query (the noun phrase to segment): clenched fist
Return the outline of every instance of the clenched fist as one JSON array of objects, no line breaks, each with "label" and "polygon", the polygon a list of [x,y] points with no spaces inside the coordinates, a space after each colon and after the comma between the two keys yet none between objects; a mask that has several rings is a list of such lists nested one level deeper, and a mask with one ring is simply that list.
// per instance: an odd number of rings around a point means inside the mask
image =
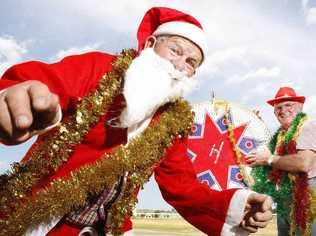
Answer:
[{"label": "clenched fist", "polygon": [[241,223],[241,227],[251,233],[253,233],[257,232],[258,228],[263,228],[267,226],[269,222],[272,218],[272,204],[273,202],[270,196],[263,194],[255,193],[255,192],[250,194],[247,200],[245,211],[245,214],[242,222]]},{"label": "clenched fist", "polygon": [[46,85],[41,82],[32,80],[33,81],[27,81],[10,87],[0,92],[0,139],[9,144],[17,144],[25,141],[35,134],[38,131],[40,131],[56,123],[60,119],[61,114],[58,96],[50,91]]}]

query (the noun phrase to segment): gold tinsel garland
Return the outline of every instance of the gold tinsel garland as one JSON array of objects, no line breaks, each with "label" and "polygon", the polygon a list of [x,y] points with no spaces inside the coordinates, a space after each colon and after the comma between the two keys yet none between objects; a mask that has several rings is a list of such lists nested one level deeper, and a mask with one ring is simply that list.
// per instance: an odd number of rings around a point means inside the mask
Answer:
[{"label": "gold tinsel garland", "polygon": [[105,74],[100,81],[97,90],[85,97],[77,104],[75,113],[67,120],[62,122],[60,126],[52,132],[45,136],[43,143],[37,145],[31,153],[28,161],[24,163],[17,163],[13,165],[12,172],[8,175],[2,175],[0,179],[0,213],[10,214],[10,211],[14,210],[16,204],[30,194],[33,186],[42,178],[50,174],[66,161],[72,153],[75,146],[80,143],[93,125],[97,123],[100,117],[106,110],[116,96],[120,91],[123,74],[137,53],[134,49],[122,50],[122,52],[113,63],[113,71]]},{"label": "gold tinsel garland", "polygon": [[29,228],[33,228],[37,226],[41,223],[48,223],[53,217],[61,217],[76,208],[84,206],[89,194],[98,194],[107,186],[112,186],[122,174],[126,171],[130,173],[129,179],[122,198],[111,207],[112,223],[111,230],[114,235],[118,235],[121,233],[119,228],[125,216],[130,215],[136,202],[135,193],[136,189],[144,184],[149,178],[152,173],[154,168],[163,156],[166,148],[170,146],[175,138],[181,136],[187,136],[193,123],[193,115],[187,102],[181,100],[169,105],[166,111],[162,113],[157,123],[152,127],[146,129],[142,134],[135,138],[126,146],[121,145],[112,155],[106,154],[98,161],[92,165],[87,165],[72,173],[70,179],[59,179],[52,182],[51,186],[39,192],[35,196],[25,198],[23,203],[6,219],[0,221],[1,235],[21,235]]},{"label": "gold tinsel garland", "polygon": [[254,180],[251,176],[247,174],[245,167],[245,165],[243,164],[241,159],[242,157],[241,153],[237,145],[236,139],[234,135],[233,126],[231,122],[228,117],[228,113],[226,111],[225,114],[225,118],[228,129],[229,135],[229,139],[236,157],[236,161],[239,167],[241,176],[243,177],[243,180],[248,187],[250,187],[254,185]]},{"label": "gold tinsel garland", "polygon": [[236,159],[236,163],[238,164],[240,171],[240,173],[243,178],[243,180],[247,186],[251,187],[254,183],[254,179],[246,172],[245,166],[242,162],[242,156],[240,150],[238,149],[236,139],[234,134],[232,122],[230,120],[228,116],[228,112],[230,107],[228,102],[224,100],[217,100],[213,101],[214,103],[214,107],[216,112],[218,110],[219,106],[223,106],[224,108],[224,115],[225,123],[226,123],[229,135],[229,139],[232,146],[232,148],[235,154]]},{"label": "gold tinsel garland", "polygon": [[315,188],[311,187],[310,186],[311,202],[311,209],[312,219],[316,219],[316,192]]},{"label": "gold tinsel garland", "polygon": [[[135,166],[135,167],[129,176],[121,198],[111,208],[109,213],[111,218],[110,232],[114,235],[121,235],[121,227],[127,215],[132,215],[132,211],[137,202],[136,191],[147,182],[152,174],[155,167],[159,162],[159,155],[162,156],[166,148],[170,146],[173,140],[178,136],[178,138],[185,137],[190,133],[193,122],[193,114],[190,107],[187,102],[179,101],[177,107],[178,105],[177,112],[174,108],[173,114],[163,113],[161,119],[166,121],[164,125],[155,126],[156,131],[148,132],[144,133],[137,141],[131,143],[131,151],[130,156],[140,156],[135,158],[136,161],[140,157],[139,165]],[[130,165],[136,165],[132,161]],[[167,136],[163,133],[169,134]]]},{"label": "gold tinsel garland", "polygon": [[[296,183],[298,176],[297,174],[288,173],[289,177],[293,183],[292,202],[290,206],[290,227],[289,236],[295,236],[297,231],[299,230],[301,236],[311,236],[312,230],[312,225],[315,213],[314,210],[315,205],[311,205],[316,202],[315,201],[313,193],[315,193],[311,187],[304,188]],[[295,191],[300,191],[301,194],[307,194],[308,207],[300,206],[300,210],[304,211],[305,219],[306,223],[305,228],[300,227],[296,221],[296,213],[295,206],[298,205],[297,200],[295,197]],[[304,123],[309,117],[305,116],[301,118],[290,141],[296,141],[301,131],[302,127]],[[280,146],[286,142],[286,136],[287,132],[280,132],[277,138],[276,147]],[[308,185],[308,183],[306,182],[303,184]]]},{"label": "gold tinsel garland", "polygon": [[[116,235],[120,234],[119,227],[123,218],[130,213],[136,201],[135,194],[136,189],[144,184],[149,179],[154,167],[163,155],[165,150],[178,135],[187,135],[193,122],[193,117],[189,105],[183,101],[178,101],[171,105],[161,116],[158,123],[145,131],[126,146],[120,146],[114,154],[110,155],[106,154],[97,162],[93,165],[87,165],[71,173],[70,179],[59,179],[51,183],[49,187],[32,196],[28,194],[31,188],[40,178],[51,172],[67,160],[76,144],[80,143],[83,137],[89,130],[92,124],[96,123],[120,88],[121,77],[137,52],[132,51],[123,51],[122,55],[115,62],[112,72],[107,73],[100,82],[100,86],[96,92],[84,98],[77,107],[77,111],[71,120],[62,124],[57,131],[46,137],[45,142],[33,150],[31,162],[21,166],[17,165],[14,173],[10,176],[3,177],[1,182],[5,184],[1,189],[1,202],[6,204],[1,206],[1,213],[9,213],[5,219],[0,219],[1,236],[10,234],[17,235],[23,234],[29,228],[35,227],[41,223],[48,223],[53,217],[60,217],[77,208],[85,205],[88,195],[100,193],[106,186],[112,186],[125,171],[131,173],[122,198],[111,208],[112,222],[111,231]],[[45,156],[45,161],[41,160],[40,156]],[[36,171],[40,171],[39,176]],[[15,211],[6,211],[12,209]]]},{"label": "gold tinsel garland", "polygon": [[[293,197],[294,202],[291,204],[290,209],[290,215],[289,213],[290,219],[290,227],[289,236],[295,236],[299,228],[299,231],[301,236],[312,236],[312,226],[313,220],[315,216],[314,207],[316,207],[312,205],[316,200],[313,195],[313,191],[311,187],[308,187],[307,192],[309,204],[309,208],[302,209],[304,212],[306,216],[306,227],[304,228],[299,227],[296,222],[295,217],[296,212],[295,211],[294,205],[295,201],[294,196]],[[295,175],[290,175],[294,182],[295,180]]]}]

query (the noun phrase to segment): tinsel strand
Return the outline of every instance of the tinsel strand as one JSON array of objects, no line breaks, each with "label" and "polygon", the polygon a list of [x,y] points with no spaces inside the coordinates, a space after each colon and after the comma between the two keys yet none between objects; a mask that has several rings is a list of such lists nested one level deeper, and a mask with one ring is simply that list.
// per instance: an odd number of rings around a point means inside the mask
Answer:
[{"label": "tinsel strand", "polygon": [[[158,163],[152,152],[156,151],[152,149],[145,149],[149,152],[144,152],[144,150],[139,150],[135,149],[135,152],[142,152],[144,156],[150,157],[144,165],[140,165],[135,172],[130,175],[122,197],[110,208],[111,221],[110,232],[115,236],[123,234],[121,231],[124,220],[127,215],[132,215],[132,211],[137,203],[137,198],[135,192],[147,182],[153,172],[154,168]],[[157,143],[155,148],[159,148],[159,152],[164,153],[165,149],[165,145],[170,146],[176,136],[179,138],[187,136],[191,129],[193,122],[193,115],[191,111],[187,109],[182,109],[182,114],[180,113],[175,116],[169,120],[170,124],[166,124],[165,126],[161,126],[161,131],[157,130],[155,133],[155,136],[148,136],[143,142],[148,142],[147,146],[150,146],[152,142],[157,142],[154,140],[159,140],[159,136],[164,132],[169,132],[174,134],[176,130],[173,130],[174,124],[180,121],[179,125],[184,124],[185,131],[175,136],[176,135],[171,135],[163,140],[163,143]],[[182,121],[177,117],[178,115],[182,116],[187,117],[185,122]],[[142,146],[139,144],[140,148]],[[170,131],[167,129],[171,129]]]},{"label": "tinsel strand", "polygon": [[243,180],[247,186],[251,187],[254,183],[252,176],[249,176],[246,171],[245,168],[244,164],[242,162],[242,156],[240,151],[238,147],[237,147],[235,135],[234,134],[232,122],[230,120],[228,116],[228,109],[229,111],[228,104],[225,107],[224,118],[228,129],[229,135],[229,139],[236,157],[236,163],[238,164],[240,171],[241,177],[242,175]]},{"label": "tinsel strand", "polygon": [[142,134],[135,138],[126,146],[120,146],[112,155],[106,154],[98,161],[94,164],[85,166],[72,173],[70,179],[59,179],[52,182],[50,186],[34,195],[25,198],[24,202],[19,204],[16,211],[12,212],[8,218],[4,220],[0,220],[1,235],[21,235],[30,227],[35,227],[41,223],[48,223],[52,218],[63,216],[74,209],[84,206],[87,197],[91,194],[98,194],[107,186],[112,186],[125,171],[131,173],[131,177],[132,188],[125,188],[128,192],[124,194],[121,201],[115,204],[115,208],[118,214],[114,214],[112,221],[113,223],[112,232],[119,232],[118,226],[126,214],[130,213],[136,201],[134,194],[130,194],[136,187],[141,186],[149,179],[155,165],[159,163],[160,159],[164,154],[166,148],[171,145],[175,137],[182,136],[187,136],[193,123],[193,115],[187,102],[183,101],[177,101],[163,112],[157,123],[151,127],[146,129]]},{"label": "tinsel strand", "polygon": [[[293,175],[279,170],[274,170],[269,167],[266,166],[262,167],[256,167],[253,172],[256,182],[254,190],[271,195],[277,203],[277,211],[280,216],[285,217],[290,217],[291,221],[290,226],[290,235],[295,235],[296,230],[299,230],[303,236],[311,235],[311,224],[313,217],[313,202],[315,201],[308,187],[308,180],[306,174]],[[269,146],[272,153],[276,153],[278,147],[277,154],[283,155],[296,153],[296,145],[295,141],[299,134],[301,128],[307,117],[305,113],[299,113],[294,120],[287,132],[284,132],[280,129],[276,132],[270,142]],[[278,184],[278,189],[276,186]]]},{"label": "tinsel strand", "polygon": [[27,162],[23,163],[17,163],[13,165],[12,173],[8,173],[4,175],[0,176],[0,212],[3,214],[9,214],[10,211],[14,211],[16,203],[22,200],[31,193],[32,187],[42,178],[50,174],[54,171],[66,161],[72,153],[76,145],[80,143],[93,125],[95,125],[116,96],[120,91],[122,77],[124,72],[127,68],[137,53],[135,50],[131,49],[122,52],[113,63],[113,72],[108,73],[103,76],[96,91],[85,97],[77,104],[75,113],[68,119],[62,122],[55,130],[44,136],[43,142],[38,145],[33,149]]},{"label": "tinsel strand", "polygon": [[[293,184],[288,175],[289,174],[284,174],[278,170],[274,170],[269,166],[258,166],[253,169],[252,174],[255,180],[255,184],[253,187],[254,191],[265,193],[273,197],[278,206],[277,208],[277,212],[280,216],[284,217],[288,217],[288,207],[291,200]],[[271,153],[275,153],[277,146],[278,140],[282,139],[285,140],[285,138],[280,137],[286,135],[286,139],[291,139],[294,135],[293,131],[295,131],[300,122],[301,119],[307,115],[303,113],[299,113],[296,117],[292,123],[291,128],[289,128],[287,135],[283,133],[281,129],[278,129],[270,141],[269,146]],[[280,179],[278,180],[271,181],[271,177],[272,178]],[[276,182],[278,182],[278,187],[276,187]]]}]

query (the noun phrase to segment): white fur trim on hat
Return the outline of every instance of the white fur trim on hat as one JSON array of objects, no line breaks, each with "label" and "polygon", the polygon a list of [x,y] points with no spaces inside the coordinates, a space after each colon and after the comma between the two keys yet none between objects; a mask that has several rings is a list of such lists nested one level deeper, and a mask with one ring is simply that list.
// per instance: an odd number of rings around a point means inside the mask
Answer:
[{"label": "white fur trim on hat", "polygon": [[184,37],[190,40],[196,44],[200,49],[201,49],[204,59],[207,53],[207,41],[206,36],[203,30],[197,26],[193,24],[185,22],[177,21],[170,21],[172,22],[167,22],[162,24],[154,31],[153,35],[157,36],[158,35],[170,34],[171,35],[176,35]]}]

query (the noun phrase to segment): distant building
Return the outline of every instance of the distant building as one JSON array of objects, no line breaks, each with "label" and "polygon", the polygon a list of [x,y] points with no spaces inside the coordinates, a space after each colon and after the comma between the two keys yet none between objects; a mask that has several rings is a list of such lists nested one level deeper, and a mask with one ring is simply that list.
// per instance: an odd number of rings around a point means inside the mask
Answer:
[{"label": "distant building", "polygon": [[170,211],[156,210],[140,209],[136,209],[138,210],[134,210],[133,215],[134,218],[154,219],[177,219],[182,217],[174,210],[174,209]]}]

